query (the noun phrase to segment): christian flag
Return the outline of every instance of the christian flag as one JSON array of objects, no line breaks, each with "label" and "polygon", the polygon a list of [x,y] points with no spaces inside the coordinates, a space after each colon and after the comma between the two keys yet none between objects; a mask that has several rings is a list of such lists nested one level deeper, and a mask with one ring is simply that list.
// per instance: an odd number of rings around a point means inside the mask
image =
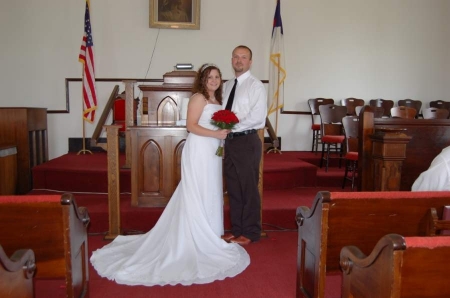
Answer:
[{"label": "christian flag", "polygon": [[83,98],[84,102],[84,107],[83,111],[84,119],[92,123],[95,117],[95,111],[97,107],[97,102],[95,84],[95,70],[94,65],[93,42],[90,19],[89,5],[89,0],[86,0],[85,18],[84,27],[84,33],[82,41],[81,48],[79,56],[79,61],[83,64],[82,79]]},{"label": "christian flag", "polygon": [[283,108],[284,102],[284,82],[286,77],[284,53],[283,30],[280,9],[280,0],[277,0],[277,3],[274,17],[272,34],[270,59],[269,74],[269,82],[268,105],[268,114],[275,112],[279,109]]}]

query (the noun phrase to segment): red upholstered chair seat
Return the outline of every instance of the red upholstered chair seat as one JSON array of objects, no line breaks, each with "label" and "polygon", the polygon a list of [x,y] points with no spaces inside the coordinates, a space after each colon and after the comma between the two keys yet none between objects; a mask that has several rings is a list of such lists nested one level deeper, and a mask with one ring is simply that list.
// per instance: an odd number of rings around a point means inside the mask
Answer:
[{"label": "red upholstered chair seat", "polygon": [[311,112],[311,119],[312,123],[311,128],[313,135],[311,152],[317,152],[318,150],[318,145],[323,143],[321,141],[322,134],[321,129],[321,125],[320,123],[316,124],[316,116],[319,116],[319,105],[333,104],[334,100],[330,98],[312,98],[308,100],[308,104]]},{"label": "red upholstered chair seat", "polygon": [[353,161],[358,161],[358,152],[347,152],[345,156],[345,159]]},{"label": "red upholstered chair seat", "polygon": [[324,146],[322,146],[322,153],[320,165],[320,169],[322,167],[324,159],[326,162],[326,166],[325,171],[328,172],[328,167],[330,156],[330,147],[333,146],[335,153],[339,153],[339,167],[341,167],[341,161],[343,154],[343,145],[345,138],[343,131],[342,122],[342,118],[346,116],[347,112],[347,108],[344,106],[340,106],[332,104],[319,106],[319,113],[321,120],[321,127],[322,137],[321,139]]},{"label": "red upholstered chair seat", "polygon": [[322,142],[325,143],[341,143],[345,140],[345,136],[341,135],[327,135],[323,137],[322,138]]}]

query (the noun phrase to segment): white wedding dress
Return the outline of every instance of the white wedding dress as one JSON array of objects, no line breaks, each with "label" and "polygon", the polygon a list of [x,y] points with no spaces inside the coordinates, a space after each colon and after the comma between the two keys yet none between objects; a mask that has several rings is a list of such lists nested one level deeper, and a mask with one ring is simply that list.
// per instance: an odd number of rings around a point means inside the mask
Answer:
[{"label": "white wedding dress", "polygon": [[[119,236],[111,243],[93,252],[90,261],[100,276],[113,280],[120,284],[154,286],[152,285],[181,284],[186,285],[207,283],[234,276],[242,272],[251,262],[246,250],[237,244],[227,243],[219,237],[223,234],[223,197],[222,174],[222,158],[214,154],[220,143],[218,139],[200,136],[190,133],[187,138],[182,154],[182,169],[181,180],[168,204],[154,228],[144,235]],[[215,129],[210,123],[212,114],[221,109],[220,105],[207,104],[204,108],[199,121],[200,126]]]}]

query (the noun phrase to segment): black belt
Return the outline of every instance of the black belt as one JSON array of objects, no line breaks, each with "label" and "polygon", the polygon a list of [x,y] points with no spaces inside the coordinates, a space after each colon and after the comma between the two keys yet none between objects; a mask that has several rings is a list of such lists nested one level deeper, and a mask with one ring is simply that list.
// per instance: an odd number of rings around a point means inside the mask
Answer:
[{"label": "black belt", "polygon": [[227,136],[228,139],[234,139],[232,138],[242,136],[246,135],[253,134],[257,132],[257,130],[253,129],[249,130],[247,130],[240,132],[229,133]]}]

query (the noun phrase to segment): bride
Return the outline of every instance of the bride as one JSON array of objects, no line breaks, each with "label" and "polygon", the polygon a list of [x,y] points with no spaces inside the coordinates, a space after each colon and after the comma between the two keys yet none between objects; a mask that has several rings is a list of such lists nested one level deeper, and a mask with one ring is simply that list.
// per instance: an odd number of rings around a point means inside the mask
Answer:
[{"label": "bride", "polygon": [[210,123],[212,114],[221,109],[222,99],[222,81],[220,69],[212,64],[204,64],[197,73],[193,88],[194,95],[189,100],[186,126],[189,133],[182,151],[181,180],[167,206],[153,229],[142,235],[119,236],[111,243],[93,252],[90,261],[100,276],[113,280],[120,284],[153,286],[154,285],[180,284],[185,285],[209,283],[213,281],[235,276],[243,271],[250,263],[249,255],[240,245],[226,242],[219,237],[224,233],[223,216],[222,158],[214,155],[221,140],[226,138],[228,131],[218,129]]}]

